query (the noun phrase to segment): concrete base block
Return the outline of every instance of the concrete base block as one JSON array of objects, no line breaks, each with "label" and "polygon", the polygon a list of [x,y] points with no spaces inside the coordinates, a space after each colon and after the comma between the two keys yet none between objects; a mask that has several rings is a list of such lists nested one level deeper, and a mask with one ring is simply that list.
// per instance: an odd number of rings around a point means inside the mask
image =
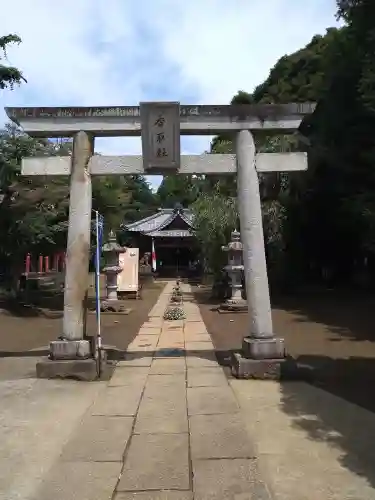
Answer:
[{"label": "concrete base block", "polygon": [[242,345],[242,355],[246,358],[257,360],[282,359],[286,356],[284,339],[279,338],[263,339],[255,339],[251,337],[244,337]]},{"label": "concrete base block", "polygon": [[97,379],[97,364],[95,359],[56,360],[48,359],[46,358],[36,364],[36,373],[38,378],[43,378],[52,379],[56,378],[65,379],[63,378],[75,379],[85,381],[93,381]]},{"label": "concrete base block", "polygon": [[108,299],[101,302],[101,311],[104,312],[122,312],[126,309],[124,301],[118,300],[112,300]]},{"label": "concrete base block", "polygon": [[58,360],[68,360],[83,359],[87,359],[91,357],[91,351],[90,342],[87,340],[77,340],[73,341],[69,340],[59,340],[50,342],[50,355],[51,359]]},{"label": "concrete base block", "polygon": [[286,359],[249,359],[244,357],[239,353],[234,353],[231,360],[232,366],[232,373],[236,378],[245,379],[259,379],[280,380],[282,372],[282,366]]},{"label": "concrete base block", "polygon": [[248,307],[247,302],[242,300],[237,301],[233,301],[229,300],[220,305],[218,311],[221,312],[246,312],[248,311]]}]

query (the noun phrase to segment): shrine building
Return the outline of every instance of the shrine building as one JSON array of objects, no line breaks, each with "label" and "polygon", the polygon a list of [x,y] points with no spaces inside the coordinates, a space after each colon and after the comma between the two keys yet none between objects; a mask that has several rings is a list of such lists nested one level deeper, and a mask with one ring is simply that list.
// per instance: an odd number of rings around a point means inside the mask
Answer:
[{"label": "shrine building", "polygon": [[193,273],[197,262],[199,258],[199,245],[193,233],[193,214],[191,210],[184,208],[178,203],[174,208],[161,208],[154,214],[141,220],[128,224],[123,224],[122,229],[126,235],[128,241],[132,247],[138,247],[141,257],[147,252],[151,253],[154,247],[156,261],[156,271],[159,276],[168,276],[172,277],[177,276],[185,277]]}]

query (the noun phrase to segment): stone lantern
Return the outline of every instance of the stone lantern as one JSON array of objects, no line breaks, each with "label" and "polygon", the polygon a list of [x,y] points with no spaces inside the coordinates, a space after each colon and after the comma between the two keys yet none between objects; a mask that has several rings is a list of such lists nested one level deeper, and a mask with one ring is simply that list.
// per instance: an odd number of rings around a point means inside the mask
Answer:
[{"label": "stone lantern", "polygon": [[117,290],[118,286],[117,281],[117,275],[123,270],[119,264],[119,254],[127,251],[128,250],[117,243],[115,233],[111,230],[109,234],[107,243],[104,244],[102,250],[104,254],[106,264],[103,270],[106,278],[106,290],[107,296],[105,301],[102,305],[103,310],[111,310],[115,311],[120,310],[122,306],[118,299]]},{"label": "stone lantern", "polygon": [[228,253],[228,263],[224,268],[231,280],[231,295],[220,307],[220,309],[234,312],[239,311],[247,311],[247,302],[242,297],[242,276],[244,268],[242,261],[243,246],[240,240],[240,233],[236,230],[231,233],[231,240],[227,246],[223,246],[222,250]]}]

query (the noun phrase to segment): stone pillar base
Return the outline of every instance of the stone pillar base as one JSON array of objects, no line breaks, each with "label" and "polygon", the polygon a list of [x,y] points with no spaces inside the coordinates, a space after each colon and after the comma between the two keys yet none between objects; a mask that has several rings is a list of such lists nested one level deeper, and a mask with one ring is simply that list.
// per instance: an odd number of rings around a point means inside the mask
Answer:
[{"label": "stone pillar base", "polygon": [[55,378],[64,379],[74,379],[84,381],[95,381],[98,377],[96,359],[54,360],[46,358],[36,364],[36,374],[38,378],[55,379]]},{"label": "stone pillar base", "polygon": [[50,342],[50,358],[54,360],[76,360],[89,359],[92,355],[90,346],[90,342],[87,340],[58,340]]},{"label": "stone pillar base", "polygon": [[241,353],[234,353],[232,357],[232,363],[231,370],[234,377],[242,379],[252,379],[275,380],[280,380],[281,376],[281,369],[286,359],[249,359],[242,356]]},{"label": "stone pillar base", "polygon": [[242,344],[242,354],[245,358],[254,359],[281,359],[285,358],[286,353],[284,339],[279,338],[261,339],[255,339],[252,337],[244,337]]},{"label": "stone pillar base", "polygon": [[219,312],[247,312],[248,310],[248,306],[246,301],[242,300],[232,301],[233,300],[228,300],[219,305]]},{"label": "stone pillar base", "polygon": [[242,349],[240,353],[234,353],[232,357],[232,373],[236,378],[253,379],[263,379],[280,380],[282,373],[282,367],[284,366],[286,358],[284,340],[279,338],[261,339],[256,339],[252,337],[244,337],[242,345]]}]

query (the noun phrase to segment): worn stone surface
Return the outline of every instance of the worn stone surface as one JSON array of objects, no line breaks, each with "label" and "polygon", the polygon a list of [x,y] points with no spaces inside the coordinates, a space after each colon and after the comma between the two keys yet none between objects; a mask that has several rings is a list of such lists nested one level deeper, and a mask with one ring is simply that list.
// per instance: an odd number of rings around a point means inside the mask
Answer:
[{"label": "worn stone surface", "polygon": [[172,433],[170,434],[187,433],[188,431],[188,422],[186,412],[183,411],[177,408],[160,410],[154,402],[154,411],[151,410],[151,405],[144,407],[141,406],[141,410],[137,418],[134,431],[135,434],[159,434],[163,433],[165,434]]},{"label": "worn stone surface", "polygon": [[218,365],[215,354],[213,353],[209,353],[205,352],[198,357],[196,354],[188,353],[186,358],[186,362],[187,368],[216,368]]},{"label": "worn stone surface", "polygon": [[375,453],[373,444],[375,439],[375,414],[309,384],[302,382],[281,382],[254,380],[250,383],[246,381],[231,379],[230,383],[240,404],[248,434],[254,441],[264,476],[277,499],[303,498],[307,500],[314,500],[318,498],[328,498],[334,500],[349,499],[373,500],[375,496],[375,474],[374,469]]},{"label": "worn stone surface", "polygon": [[224,387],[195,387],[187,389],[188,413],[190,415],[202,415],[226,413],[236,413],[239,409],[232,391],[229,386]]},{"label": "worn stone surface", "polygon": [[150,374],[172,374],[183,373],[186,371],[186,367],[185,358],[180,357],[178,358],[164,359],[162,358],[154,360],[151,365]]},{"label": "worn stone surface", "polygon": [[44,380],[35,378],[35,358],[0,358],[0,500],[30,499],[51,467],[58,458],[63,448],[97,395],[106,388],[104,382],[97,382],[92,384],[80,383],[70,380]]},{"label": "worn stone surface", "polygon": [[188,387],[201,387],[224,386],[228,385],[227,379],[222,369],[220,367],[208,368],[189,368],[187,372],[187,381]]},{"label": "worn stone surface", "polygon": [[48,472],[45,480],[31,500],[110,500],[119,477],[122,465],[121,462],[57,462],[50,472]]},{"label": "worn stone surface", "polygon": [[191,445],[193,459],[243,458],[253,458],[256,456],[255,451],[247,438],[246,428],[240,414],[224,414],[222,415],[196,415],[189,418],[190,425]]},{"label": "worn stone surface", "polygon": [[153,360],[152,355],[147,355],[147,353],[127,353],[126,355],[126,359],[118,362],[117,367],[150,367],[152,363]]},{"label": "worn stone surface", "polygon": [[73,462],[115,462],[113,461],[122,462],[124,451],[131,434],[134,417],[116,417],[86,416],[78,427],[76,431],[71,437],[62,454],[61,460]]},{"label": "worn stone surface", "polygon": [[188,354],[193,353],[197,351],[203,351],[210,352],[214,351],[214,347],[211,341],[196,341],[192,342],[189,341],[185,342],[185,347],[188,352]]},{"label": "worn stone surface", "polygon": [[165,490],[163,491],[137,492],[135,493],[119,493],[115,496],[114,500],[193,500],[193,493],[189,491],[170,491]]},{"label": "worn stone surface", "polygon": [[91,409],[91,415],[96,416],[132,416],[136,415],[142,393],[143,388],[138,386],[125,386],[121,387],[109,387],[104,393],[100,394]]},{"label": "worn stone surface", "polygon": [[51,360],[46,358],[36,363],[36,374],[38,378],[45,378],[49,379],[62,378],[60,379],[69,378],[84,381],[93,381],[97,379],[97,365],[94,359],[57,360]]},{"label": "worn stone surface", "polygon": [[84,309],[85,297],[88,285],[88,273],[89,269],[92,207],[92,194],[91,177],[88,167],[89,161],[94,152],[94,141],[92,135],[82,130],[73,137],[73,151],[71,163],[69,202],[69,220],[67,240],[67,247],[65,265],[64,304],[63,327],[63,337],[69,340],[82,340],[84,332]]},{"label": "worn stone surface", "polygon": [[197,460],[193,462],[193,468],[194,500],[252,500],[271,500],[271,496],[266,486],[261,480],[254,460],[240,459],[236,460],[225,459],[221,460]]},{"label": "worn stone surface", "polygon": [[157,490],[169,489],[188,490],[190,486],[188,450],[188,436],[185,434],[177,434],[173,435],[163,434],[146,434],[133,436],[128,452],[123,472],[118,487],[118,491]]},{"label": "worn stone surface", "polygon": [[115,368],[115,369],[109,384],[110,387],[123,386],[140,386],[144,387],[146,383],[147,378],[149,371],[149,367],[135,367],[119,366]]},{"label": "worn stone surface", "polygon": [[281,377],[281,367],[285,360],[283,359],[257,359],[257,360],[245,358],[240,353],[234,353],[231,360],[232,364],[232,373],[236,378],[251,379],[279,380]]},{"label": "worn stone surface", "polygon": [[87,359],[91,357],[91,353],[90,342],[87,340],[75,340],[71,341],[63,340],[58,340],[50,342],[50,355],[52,359],[57,360],[62,360],[66,359],[70,360],[79,359]]},{"label": "worn stone surface", "polygon": [[243,357],[253,359],[281,359],[285,358],[285,346],[284,339],[279,338],[263,339],[254,339],[250,337],[244,337],[242,344],[242,353]]},{"label": "worn stone surface", "polygon": [[205,333],[193,333],[185,332],[184,334],[185,342],[210,342],[211,340],[211,338],[209,334]]}]

